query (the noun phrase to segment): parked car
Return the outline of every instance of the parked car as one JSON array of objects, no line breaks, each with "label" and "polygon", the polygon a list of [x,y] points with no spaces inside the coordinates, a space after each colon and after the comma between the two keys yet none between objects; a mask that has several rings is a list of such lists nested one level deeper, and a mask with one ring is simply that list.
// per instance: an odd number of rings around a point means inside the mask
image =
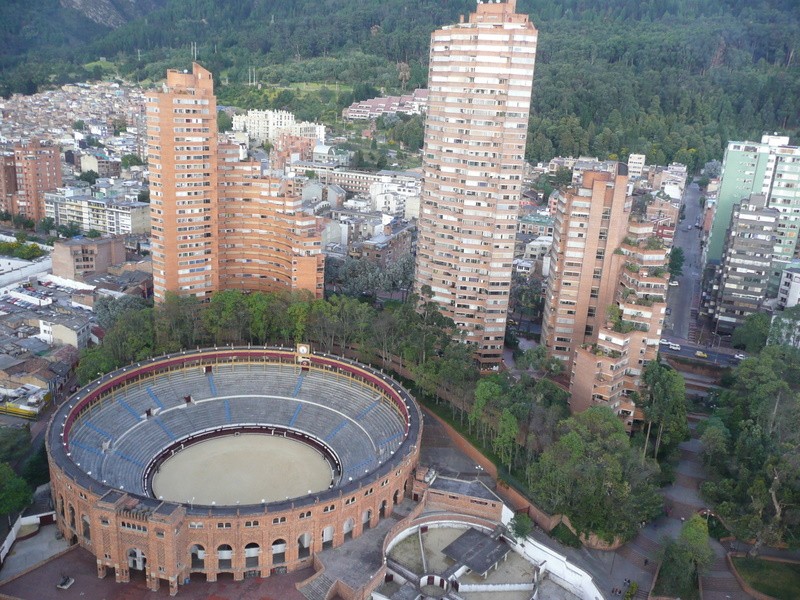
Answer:
[{"label": "parked car", "polygon": [[700,350],[698,350],[695,352],[695,356],[699,358],[708,358],[708,354]]},{"label": "parked car", "polygon": [[659,343],[662,345],[668,345],[670,344],[669,340],[662,338]]},{"label": "parked car", "polygon": [[681,346],[679,344],[673,343],[669,343],[669,348],[670,350],[679,351],[681,350]]},{"label": "parked car", "polygon": [[669,282],[669,286],[679,286],[679,282],[676,280],[672,280]]},{"label": "parked car", "polygon": [[741,353],[736,353],[734,356],[735,359],[739,360],[743,360],[747,358],[747,355],[744,353],[739,352]]}]

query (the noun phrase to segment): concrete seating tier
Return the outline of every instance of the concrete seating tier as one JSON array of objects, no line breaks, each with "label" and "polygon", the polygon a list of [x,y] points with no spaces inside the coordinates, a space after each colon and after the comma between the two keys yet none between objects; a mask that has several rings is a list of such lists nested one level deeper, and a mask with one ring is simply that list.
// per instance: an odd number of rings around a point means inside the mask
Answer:
[{"label": "concrete seating tier", "polygon": [[[316,436],[332,448],[341,461],[343,483],[359,477],[388,459],[403,441],[405,428],[403,418],[389,401],[375,390],[332,372],[310,371],[303,373],[293,365],[233,363],[215,366],[211,378],[199,367],[192,367],[137,382],[103,399],[73,424],[69,440],[72,460],[95,477],[134,493],[145,494],[143,479],[145,469],[156,456],[175,443],[199,431],[221,426],[272,424],[295,429]],[[187,405],[183,398],[189,394],[194,402]],[[151,417],[144,416],[149,408]]]}]

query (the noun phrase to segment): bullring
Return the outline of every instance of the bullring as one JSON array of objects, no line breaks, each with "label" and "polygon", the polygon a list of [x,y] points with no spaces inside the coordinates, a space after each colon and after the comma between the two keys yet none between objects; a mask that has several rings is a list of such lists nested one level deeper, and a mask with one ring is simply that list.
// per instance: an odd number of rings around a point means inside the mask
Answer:
[{"label": "bullring", "polygon": [[[128,581],[132,571],[142,573],[152,590],[167,582],[173,594],[192,577],[215,581],[219,577],[262,577],[310,566],[316,552],[345,543],[389,515],[410,489],[412,474],[419,457],[421,418],[417,405],[405,389],[381,372],[347,359],[310,352],[303,344],[295,348],[223,348],[181,352],[137,363],[107,374],[79,391],[55,413],[47,437],[53,493],[59,529],[68,539],[88,549],[96,556],[98,577],[112,569],[118,582]],[[229,461],[236,485],[221,486],[214,480],[202,493],[193,486],[199,478],[179,475],[193,463],[211,458]],[[249,455],[263,438],[279,444],[286,457],[301,448],[298,460],[318,463],[316,481],[304,480],[306,469],[268,460],[263,452],[255,465]],[[186,460],[168,478],[172,490],[162,494],[161,473],[176,456]],[[299,480],[311,489],[290,490],[282,484]],[[246,470],[237,481],[235,469]]]}]

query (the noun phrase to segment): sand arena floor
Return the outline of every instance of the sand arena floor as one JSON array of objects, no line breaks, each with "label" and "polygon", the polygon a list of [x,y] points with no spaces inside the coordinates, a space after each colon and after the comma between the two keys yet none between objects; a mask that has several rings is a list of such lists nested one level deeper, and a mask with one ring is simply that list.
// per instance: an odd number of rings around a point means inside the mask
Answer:
[{"label": "sand arena floor", "polygon": [[285,500],[328,489],[332,478],[330,463],[315,449],[298,441],[276,436],[253,434],[243,434],[215,438],[192,445],[165,461],[153,478],[153,495],[172,501],[192,503],[198,505],[217,505],[252,504]]}]

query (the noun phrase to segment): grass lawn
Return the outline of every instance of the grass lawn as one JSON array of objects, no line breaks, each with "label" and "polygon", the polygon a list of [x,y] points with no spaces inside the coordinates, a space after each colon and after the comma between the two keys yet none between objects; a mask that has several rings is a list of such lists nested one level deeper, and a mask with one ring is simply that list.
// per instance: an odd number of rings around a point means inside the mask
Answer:
[{"label": "grass lawn", "polygon": [[794,564],[775,562],[761,559],[741,558],[733,558],[733,562],[737,570],[744,580],[756,590],[782,600],[793,600],[798,598],[798,590],[800,590],[800,564]]},{"label": "grass lawn", "polygon": [[115,64],[109,61],[105,60],[96,61],[84,64],[84,69],[91,70],[97,67],[101,68],[104,73],[108,72],[115,73],[117,68]]}]

